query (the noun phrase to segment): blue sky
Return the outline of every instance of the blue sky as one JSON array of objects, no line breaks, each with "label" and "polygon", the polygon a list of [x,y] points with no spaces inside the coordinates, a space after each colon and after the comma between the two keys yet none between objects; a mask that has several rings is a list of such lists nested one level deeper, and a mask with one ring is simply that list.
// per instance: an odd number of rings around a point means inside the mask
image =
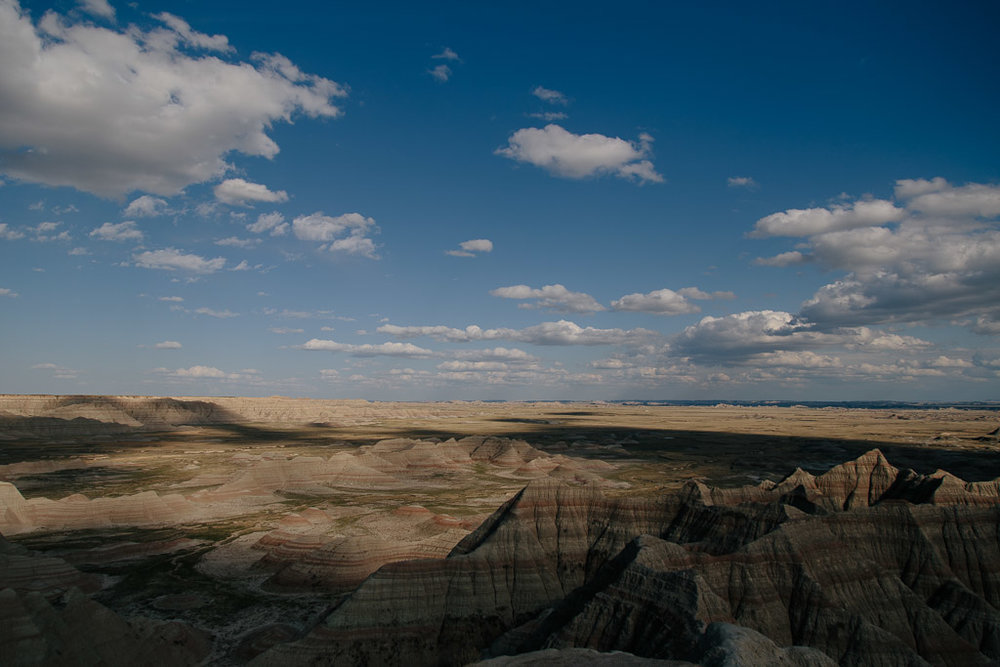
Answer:
[{"label": "blue sky", "polygon": [[1000,398],[1000,133],[997,122],[1000,11],[995,3],[698,3],[473,3],[325,5],[303,2],[0,2],[0,391],[21,393],[230,394],[385,399],[624,399],[739,398],[993,400]]}]

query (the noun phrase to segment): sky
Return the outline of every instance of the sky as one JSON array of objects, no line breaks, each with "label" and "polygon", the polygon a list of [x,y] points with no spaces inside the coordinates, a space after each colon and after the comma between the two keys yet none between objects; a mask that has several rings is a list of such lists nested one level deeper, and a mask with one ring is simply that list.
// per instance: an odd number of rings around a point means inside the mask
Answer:
[{"label": "sky", "polygon": [[68,0],[53,2],[0,1],[0,393],[298,396],[379,400],[720,399],[1000,401],[1000,5],[994,2],[542,3],[362,3]]}]

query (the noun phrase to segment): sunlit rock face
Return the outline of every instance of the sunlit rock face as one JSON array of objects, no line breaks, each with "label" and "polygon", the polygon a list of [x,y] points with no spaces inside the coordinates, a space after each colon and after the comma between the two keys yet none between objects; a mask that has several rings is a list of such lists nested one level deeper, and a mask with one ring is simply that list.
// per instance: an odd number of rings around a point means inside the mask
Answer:
[{"label": "sunlit rock face", "polygon": [[330,664],[367,661],[389,664],[462,664],[490,656],[575,647],[706,664],[798,664],[961,665],[992,664],[1000,659],[1000,512],[996,482],[969,484],[942,472],[924,476],[896,469],[875,449],[818,477],[798,470],[781,482],[730,490],[713,489],[696,482],[657,500],[606,497],[594,487],[570,487],[551,480],[532,482],[454,548],[447,559],[406,561],[383,566],[329,614],[324,623],[298,642],[276,645],[254,664]]}]

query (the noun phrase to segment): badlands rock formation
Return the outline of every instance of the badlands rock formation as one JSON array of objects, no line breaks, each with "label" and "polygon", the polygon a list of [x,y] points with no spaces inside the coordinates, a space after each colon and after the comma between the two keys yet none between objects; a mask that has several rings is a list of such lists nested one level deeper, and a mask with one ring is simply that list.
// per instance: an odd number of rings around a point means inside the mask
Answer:
[{"label": "badlands rock formation", "polygon": [[726,491],[691,482],[680,492],[657,499],[607,498],[594,487],[572,487],[548,480],[533,481],[454,548],[447,559],[397,562],[378,569],[301,641],[277,645],[254,662],[261,665],[372,663],[419,665],[469,663],[486,656],[575,647],[710,664],[758,664],[764,655],[775,664],[910,665],[922,664],[983,665],[1000,661],[1000,503],[996,482],[969,485],[943,472],[925,476],[891,466],[877,449],[817,477],[798,470],[780,483]]},{"label": "badlands rock formation", "polygon": [[163,622],[140,618],[126,619],[87,597],[86,593],[101,588],[99,577],[82,573],[61,559],[41,556],[9,542],[0,535],[0,664],[14,666],[102,665],[128,667],[141,664],[175,666],[198,664],[210,653],[210,639],[203,633],[178,622]]},{"label": "badlands rock formation", "polygon": [[329,401],[278,397],[260,398],[214,397],[210,399],[174,397],[112,396],[0,395],[0,431],[7,435],[52,435],[93,432],[125,432],[125,427],[155,430],[184,425],[235,424],[244,423],[342,425],[361,424],[380,419],[396,419],[417,420],[435,416],[445,417],[460,414],[468,414],[468,410],[455,410],[446,403],[432,404],[376,403],[360,400]]},{"label": "badlands rock formation", "polygon": [[179,494],[161,496],[152,491],[126,496],[91,499],[81,494],[73,494],[57,501],[44,498],[26,500],[14,485],[6,482],[0,482],[0,532],[10,535],[33,530],[85,529],[170,523],[192,519],[198,508]]}]

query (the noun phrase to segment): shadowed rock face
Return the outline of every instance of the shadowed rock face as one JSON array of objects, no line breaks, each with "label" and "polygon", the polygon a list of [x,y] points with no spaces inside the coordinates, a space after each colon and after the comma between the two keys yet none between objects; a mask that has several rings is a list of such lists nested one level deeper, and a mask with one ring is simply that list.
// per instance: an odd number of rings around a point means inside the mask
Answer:
[{"label": "shadowed rock face", "polygon": [[179,622],[165,622],[142,618],[125,618],[87,597],[86,593],[100,589],[100,577],[81,572],[62,559],[43,556],[9,542],[0,535],[0,664],[13,666],[62,665],[130,665],[150,664],[174,666],[199,664],[210,652],[210,639],[203,633]]},{"label": "shadowed rock face", "polygon": [[448,559],[407,561],[383,566],[329,614],[324,623],[298,642],[277,645],[258,658],[258,664],[321,664],[370,662],[389,664],[463,664],[487,656],[571,647],[626,652],[642,657],[716,664],[968,665],[1000,661],[1000,501],[996,482],[969,484],[943,472],[925,476],[894,468],[875,450],[816,477],[799,469],[781,482],[730,490],[711,489],[695,482],[661,499],[606,498],[594,487],[569,487],[550,480],[532,482],[454,548]]}]

